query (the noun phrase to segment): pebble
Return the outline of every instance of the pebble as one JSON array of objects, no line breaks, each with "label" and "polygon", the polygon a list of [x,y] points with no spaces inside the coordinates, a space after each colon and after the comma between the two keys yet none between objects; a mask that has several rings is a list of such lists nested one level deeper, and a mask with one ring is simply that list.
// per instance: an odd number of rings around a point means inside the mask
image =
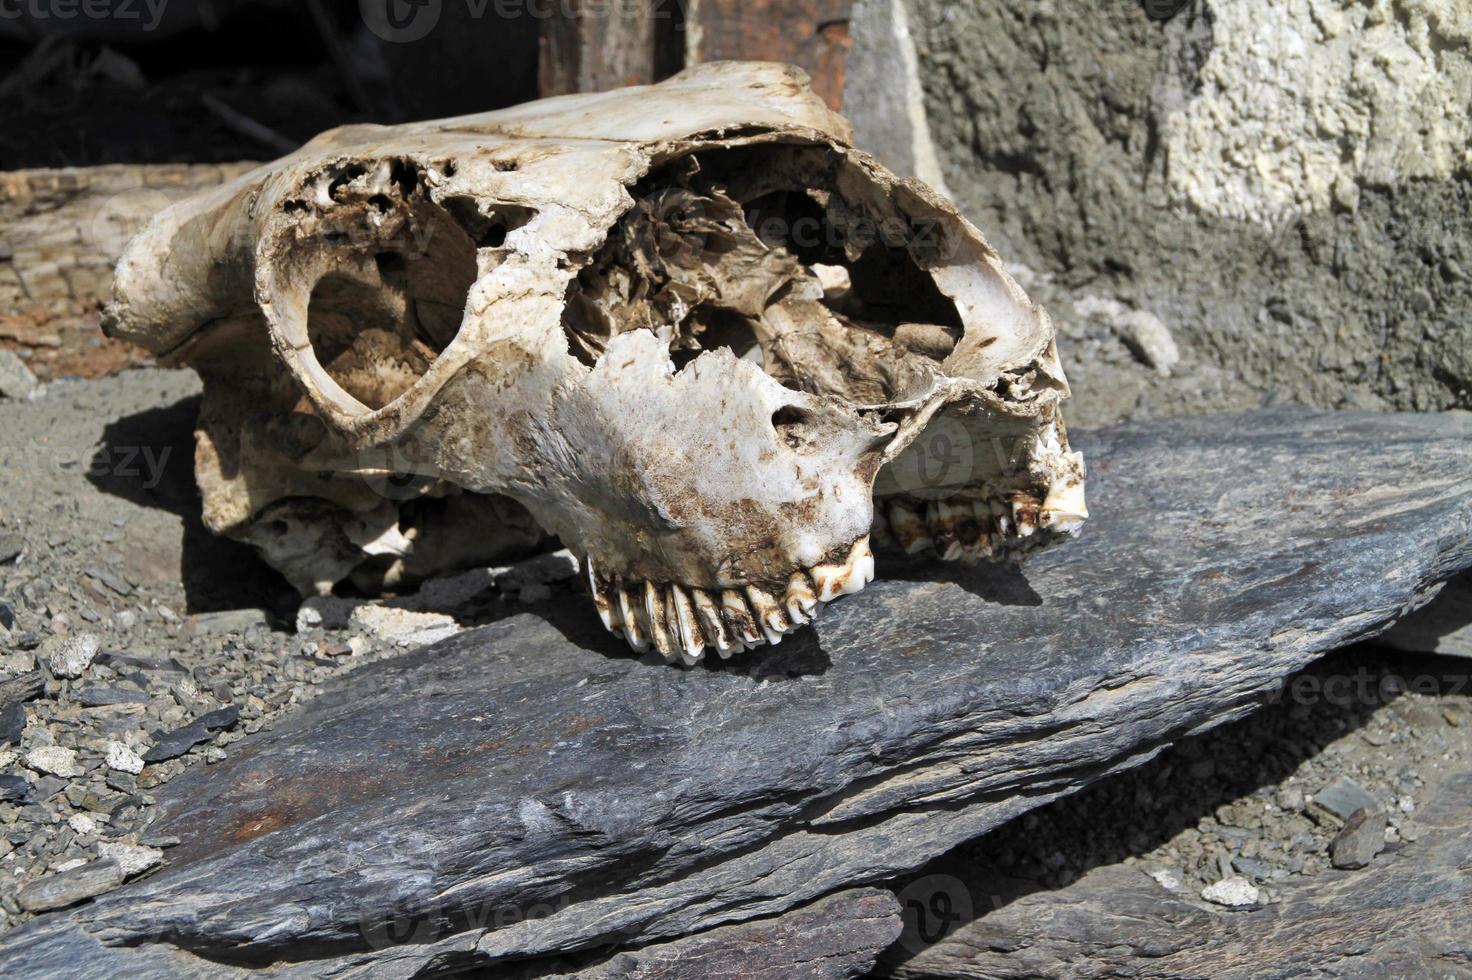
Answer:
[{"label": "pebble", "polygon": [[95,832],[96,828],[95,822],[87,815],[83,813],[78,813],[71,815],[68,819],[68,825],[78,836],[86,836]]},{"label": "pebble", "polygon": [[13,703],[0,711],[0,744],[18,744],[23,734],[26,723],[26,714],[24,705],[20,703]]},{"label": "pebble", "polygon": [[47,660],[48,665],[54,675],[63,678],[76,678],[82,675],[92,663],[100,649],[100,640],[96,635],[89,633],[81,633],[62,640],[49,654]]},{"label": "pebble", "polygon": [[144,759],[125,744],[114,740],[107,743],[106,752],[106,764],[110,769],[120,772],[135,775],[141,773],[145,765]]},{"label": "pebble", "polygon": [[213,612],[201,613],[195,617],[195,627],[198,632],[213,635],[245,632],[253,627],[269,627],[269,615],[264,609],[238,609]]},{"label": "pebble", "polygon": [[112,618],[112,624],[115,631],[120,632],[128,632],[135,628],[138,622],[138,616],[132,609],[124,609],[115,613]]},{"label": "pebble", "polygon": [[232,705],[204,714],[184,727],[165,733],[161,732],[156,734],[154,745],[143,756],[143,760],[148,763],[160,762],[181,756],[198,743],[208,740],[214,730],[232,727],[239,721],[240,710]]},{"label": "pebble", "polygon": [[7,802],[14,802],[22,804],[28,802],[32,794],[32,788],[30,782],[23,776],[16,774],[0,774],[0,801]]},{"label": "pebble", "polygon": [[102,894],[121,885],[126,877],[117,861],[104,859],[91,862],[63,872],[31,881],[17,892],[17,900],[22,909],[37,912],[63,908]]},{"label": "pebble", "polygon": [[354,609],[350,618],[350,626],[385,642],[411,647],[431,644],[461,632],[461,628],[454,618],[444,614],[420,612],[390,607],[365,605]]},{"label": "pebble", "polygon": [[57,746],[45,746],[31,750],[25,755],[25,762],[28,767],[36,771],[65,778],[80,776],[83,771],[78,763],[76,753],[73,749]]},{"label": "pebble", "polygon": [[1148,872],[1149,876],[1165,889],[1172,891],[1180,891],[1184,889],[1185,883],[1181,872],[1175,869],[1156,869]]},{"label": "pebble", "polygon": [[1256,905],[1260,898],[1260,890],[1245,878],[1240,876],[1233,876],[1206,886],[1201,893],[1201,897],[1208,902],[1226,907],[1238,908]]},{"label": "pebble", "polygon": [[98,853],[104,859],[112,859],[121,869],[124,877],[130,878],[159,864],[163,858],[163,852],[157,848],[124,842],[104,842],[98,845]]},{"label": "pebble", "polygon": [[1371,794],[1352,779],[1341,776],[1314,795],[1308,805],[1309,812],[1323,824],[1325,817],[1338,825],[1343,825],[1359,809],[1376,807],[1377,802]]},{"label": "pebble", "polygon": [[1354,812],[1330,845],[1330,855],[1333,868],[1355,870],[1365,868],[1384,849],[1387,824],[1386,813],[1377,807],[1371,806],[1362,808]]},{"label": "pebble", "polygon": [[12,350],[0,350],[0,398],[23,400],[29,399],[41,392],[41,385],[26,363]]}]

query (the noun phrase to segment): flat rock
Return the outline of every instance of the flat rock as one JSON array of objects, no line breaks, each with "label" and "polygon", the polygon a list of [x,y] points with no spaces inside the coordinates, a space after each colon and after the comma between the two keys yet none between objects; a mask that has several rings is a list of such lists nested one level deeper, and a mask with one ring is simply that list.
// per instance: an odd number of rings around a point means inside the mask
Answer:
[{"label": "flat rock", "polygon": [[154,829],[182,838],[162,869],[78,911],[42,918],[12,933],[0,949],[0,974],[66,969],[76,976],[204,974],[227,963],[277,962],[276,972],[308,976],[364,970],[404,976],[433,965],[477,966],[660,942],[743,921],[774,917],[828,894],[909,870],[1031,808],[1148,759],[1177,738],[1247,714],[1290,673],[1325,651],[1379,632],[1442,580],[1472,564],[1472,417],[1367,415],[1272,411],[1245,417],[1174,419],[1107,430],[1079,439],[1090,461],[1092,520],[1080,540],[1040,554],[1022,569],[881,561],[881,579],[772,651],[686,671],[631,658],[584,607],[542,608],[354,672],[268,733],[236,744],[227,763],[189,771],[156,791],[165,814]]},{"label": "flat rock", "polygon": [[33,880],[19,890],[17,900],[22,908],[35,912],[51,910],[69,906],[101,894],[115,888],[123,882],[124,874],[117,862],[109,859],[103,859],[84,864],[73,869]]}]

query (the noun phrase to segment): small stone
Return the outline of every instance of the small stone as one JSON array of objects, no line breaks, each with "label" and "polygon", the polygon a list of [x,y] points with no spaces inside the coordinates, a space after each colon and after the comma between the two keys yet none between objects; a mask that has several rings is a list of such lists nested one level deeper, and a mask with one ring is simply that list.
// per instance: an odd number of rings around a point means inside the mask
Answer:
[{"label": "small stone", "polygon": [[180,844],[181,840],[178,836],[161,833],[157,834],[145,834],[140,838],[139,843],[145,846],[155,848],[171,848]]},{"label": "small stone", "polygon": [[0,711],[0,744],[18,744],[24,732],[26,721],[26,714],[24,705],[20,703],[14,703]]},{"label": "small stone", "polygon": [[1170,891],[1181,891],[1185,888],[1184,878],[1179,870],[1166,868],[1150,870],[1147,874],[1162,887]]},{"label": "small stone", "polygon": [[259,609],[239,609],[197,614],[194,620],[197,632],[214,635],[245,632],[253,627],[269,627],[269,618],[266,611]]},{"label": "small stone", "polygon": [[97,707],[135,703],[146,704],[151,700],[148,692],[116,687],[87,687],[75,693],[83,707]]},{"label": "small stone", "polygon": [[1299,788],[1291,786],[1283,786],[1275,795],[1275,801],[1278,807],[1285,812],[1294,813],[1301,811],[1304,806],[1304,794]]},{"label": "small stone", "polygon": [[81,633],[62,640],[48,655],[47,663],[54,675],[63,678],[75,678],[81,676],[91,664],[100,650],[100,640],[92,633]]},{"label": "small stone", "polygon": [[1373,806],[1359,809],[1353,813],[1330,845],[1330,855],[1333,868],[1355,870],[1365,868],[1384,849],[1387,818],[1383,810]]},{"label": "small stone", "polygon": [[1244,877],[1234,876],[1209,885],[1202,890],[1201,897],[1208,902],[1226,907],[1236,908],[1254,906],[1259,902],[1260,890]]},{"label": "small stone", "polygon": [[81,775],[83,771],[77,762],[77,755],[74,750],[59,746],[46,746],[30,750],[25,757],[26,766],[36,771],[65,778],[69,778]]},{"label": "small stone", "polygon": [[350,616],[350,626],[382,641],[412,647],[427,645],[457,634],[462,629],[450,615],[414,611],[384,606],[364,605],[355,609]]},{"label": "small stone", "polygon": [[98,845],[98,853],[104,859],[113,859],[121,869],[124,876],[130,878],[159,864],[163,858],[163,852],[157,848],[122,842],[113,843],[105,842]]},{"label": "small stone", "polygon": [[1414,812],[1416,808],[1415,800],[1408,796],[1400,799],[1397,803],[1398,809],[1403,813],[1408,815]]},{"label": "small stone", "polygon": [[1152,368],[1162,377],[1168,377],[1180,358],[1179,350],[1169,330],[1160,319],[1148,311],[1133,310],[1114,320],[1113,326],[1123,342],[1145,365]]},{"label": "small stone", "polygon": [[1340,777],[1313,796],[1308,805],[1308,812],[1323,824],[1327,820],[1341,826],[1359,809],[1376,807],[1377,801],[1367,790],[1348,777]]},{"label": "small stone", "polygon": [[1447,724],[1452,727],[1459,727],[1461,723],[1461,719],[1458,713],[1454,710],[1450,708],[1443,709],[1442,715]]},{"label": "small stone", "polygon": [[22,908],[31,912],[41,912],[65,907],[100,895],[121,885],[125,876],[117,861],[104,859],[91,862],[64,872],[31,881],[18,892],[17,900]]},{"label": "small stone", "polygon": [[23,360],[12,350],[0,350],[0,398],[23,400],[31,398],[41,391],[40,384]]},{"label": "small stone", "polygon": [[1239,856],[1232,859],[1232,866],[1234,870],[1256,881],[1265,881],[1271,877],[1273,868],[1265,862],[1255,858]]},{"label": "small stone", "polygon": [[189,724],[168,733],[156,733],[155,743],[143,756],[144,762],[153,763],[169,760],[182,755],[198,743],[208,740],[215,729],[232,727],[239,720],[240,712],[237,707],[230,705],[201,716]]},{"label": "small stone", "polygon": [[160,604],[155,607],[158,614],[166,623],[176,623],[180,622],[178,614],[167,605]]},{"label": "small stone", "polygon": [[[18,534],[10,533],[0,534],[0,564],[6,564],[20,556],[24,548],[24,541]],[[4,624],[9,628],[13,628],[13,617],[12,621]]]},{"label": "small stone", "polygon": [[131,609],[124,609],[115,613],[112,618],[112,624],[115,631],[120,632],[127,632],[136,627],[138,620],[137,614]]},{"label": "small stone", "polygon": [[33,791],[30,782],[23,776],[16,774],[0,774],[0,802],[15,802],[23,805],[30,800]]},{"label": "small stone", "polygon": [[78,836],[86,836],[95,832],[96,828],[95,822],[87,815],[83,813],[76,813],[68,818],[68,825]]},{"label": "small stone", "polygon": [[107,743],[106,754],[106,765],[113,770],[133,775],[141,773],[145,765],[144,759],[123,742],[111,741]]}]

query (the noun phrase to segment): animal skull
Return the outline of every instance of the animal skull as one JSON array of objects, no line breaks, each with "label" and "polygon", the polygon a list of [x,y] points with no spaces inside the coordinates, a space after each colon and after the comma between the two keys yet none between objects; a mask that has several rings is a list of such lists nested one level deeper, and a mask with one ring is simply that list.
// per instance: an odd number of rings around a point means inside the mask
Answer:
[{"label": "animal skull", "polygon": [[1046,314],[1029,302],[976,230],[923,184],[898,178],[849,145],[849,126],[812,95],[800,71],[775,64],[718,63],[693,68],[658,86],[557,98],[494,113],[393,127],[345,126],[215,191],[164,210],[122,256],[105,328],[203,376],[196,465],[209,528],[252,542],[304,592],[329,590],[346,579],[365,589],[397,588],[437,571],[517,557],[558,538],[580,556],[602,622],[631,645],[689,661],[777,641],[874,577],[870,540],[951,559],[1008,558],[1077,528],[1085,517],[1082,459],[1069,451],[1059,405],[1069,395]]}]

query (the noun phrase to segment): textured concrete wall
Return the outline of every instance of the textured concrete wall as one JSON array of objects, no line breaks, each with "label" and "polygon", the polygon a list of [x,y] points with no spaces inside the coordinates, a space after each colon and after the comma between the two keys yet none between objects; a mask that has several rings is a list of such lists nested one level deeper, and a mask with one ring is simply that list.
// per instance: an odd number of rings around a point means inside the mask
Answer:
[{"label": "textured concrete wall", "polygon": [[1169,3],[999,3],[905,0],[920,65],[929,122],[952,193],[1060,322],[1081,418],[1096,421],[1127,416],[1248,407],[1269,399],[1393,409],[1472,408],[1472,7],[1463,0],[1192,0],[1163,22],[1147,15]]}]

